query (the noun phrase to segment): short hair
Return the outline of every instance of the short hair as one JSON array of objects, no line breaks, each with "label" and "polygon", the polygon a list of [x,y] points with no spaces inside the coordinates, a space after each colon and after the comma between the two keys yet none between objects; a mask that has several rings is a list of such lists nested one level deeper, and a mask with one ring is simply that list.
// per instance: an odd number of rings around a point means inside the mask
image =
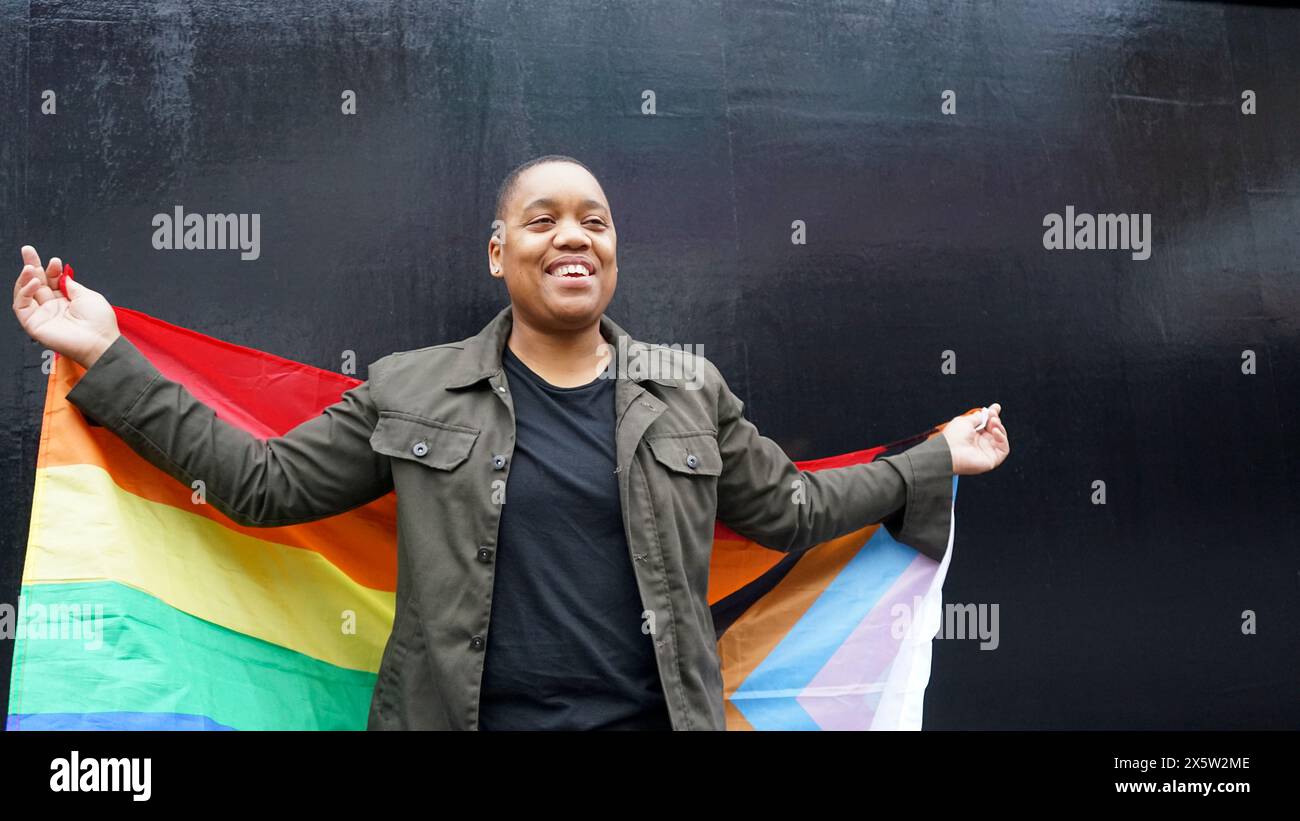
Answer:
[{"label": "short hair", "polygon": [[505,209],[510,198],[514,195],[518,180],[522,173],[535,166],[550,162],[566,162],[579,166],[595,177],[594,172],[580,161],[570,156],[554,154],[548,154],[531,159],[518,166],[507,175],[499,187],[496,202],[495,219],[504,221],[505,215]]}]

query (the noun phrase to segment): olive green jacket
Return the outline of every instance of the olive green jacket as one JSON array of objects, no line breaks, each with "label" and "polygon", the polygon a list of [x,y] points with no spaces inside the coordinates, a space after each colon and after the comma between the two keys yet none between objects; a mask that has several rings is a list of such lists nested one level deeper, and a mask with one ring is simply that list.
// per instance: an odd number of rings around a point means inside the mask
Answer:
[{"label": "olive green jacket", "polygon": [[[70,392],[67,399],[93,421],[115,432],[143,457],[185,484],[203,479],[210,504],[244,526],[279,526],[315,520],[357,507],[397,489],[398,565],[393,629],[382,656],[368,719],[368,729],[477,729],[481,678],[489,634],[498,525],[513,453],[515,423],[512,396],[500,359],[513,322],[508,305],[481,332],[465,340],[387,355],[369,366],[368,381],[346,391],[338,402],[282,436],[263,441],[224,421],[177,383],[165,378],[125,336],[116,340]],[[944,436],[935,436],[902,453],[851,467],[800,472],[776,442],[759,434],[716,367],[701,355],[653,345],[660,369],[614,367],[618,485],[631,564],[654,638],[660,678],[674,729],[725,729],[722,680],[714,625],[706,596],[716,519],[768,548],[795,552],[881,521],[894,538],[937,560],[948,547],[952,486],[952,458]],[[602,315],[601,334],[632,357],[650,350]]]}]

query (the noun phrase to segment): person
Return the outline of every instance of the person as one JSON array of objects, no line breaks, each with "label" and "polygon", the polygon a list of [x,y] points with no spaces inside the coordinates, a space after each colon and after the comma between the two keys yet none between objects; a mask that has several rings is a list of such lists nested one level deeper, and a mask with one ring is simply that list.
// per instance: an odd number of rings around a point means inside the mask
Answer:
[{"label": "person", "polygon": [[391,354],[370,364],[367,380],[283,436],[261,440],[225,422],[179,384],[166,378],[118,331],[112,307],[101,294],[73,279],[60,293],[61,260],[45,265],[28,245],[14,291],[14,313],[31,338],[86,368],[67,398],[93,423],[109,428],[149,461],[186,485],[203,478],[210,502],[240,525],[281,526],[338,514],[397,489],[398,569],[394,624],[382,657],[367,724],[369,729],[725,729],[722,676],[706,589],[715,520],[776,551],[800,551],[879,521],[898,539],[938,561],[948,547],[952,477],[994,470],[1009,454],[1009,439],[995,402],[981,430],[965,415],[952,419],[939,436],[865,465],[801,472],[774,441],[760,434],[712,361],[681,346],[650,345],[632,337],[604,313],[618,285],[617,238],[611,207],[594,173],[571,156],[545,155],[518,166],[500,185],[496,229],[487,245],[489,272],[505,283],[510,302],[475,337]]}]

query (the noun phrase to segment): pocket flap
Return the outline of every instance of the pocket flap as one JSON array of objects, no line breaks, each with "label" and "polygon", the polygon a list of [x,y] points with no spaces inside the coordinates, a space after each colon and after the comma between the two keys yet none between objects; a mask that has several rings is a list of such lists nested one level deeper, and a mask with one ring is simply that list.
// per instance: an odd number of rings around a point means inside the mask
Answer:
[{"label": "pocket flap", "polygon": [[719,447],[715,437],[710,431],[696,434],[661,436],[648,441],[656,459],[674,471],[694,475],[704,475],[715,476],[720,475],[723,466]]},{"label": "pocket flap", "polygon": [[473,428],[413,416],[392,411],[381,411],[378,422],[369,440],[374,451],[393,457],[407,459],[436,469],[451,470],[467,460],[480,431]]}]

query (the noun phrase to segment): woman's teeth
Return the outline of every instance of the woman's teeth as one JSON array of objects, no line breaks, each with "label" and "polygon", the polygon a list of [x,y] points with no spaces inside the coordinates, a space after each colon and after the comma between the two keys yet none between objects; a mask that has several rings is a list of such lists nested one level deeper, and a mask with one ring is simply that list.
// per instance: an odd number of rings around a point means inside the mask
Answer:
[{"label": "woman's teeth", "polygon": [[591,274],[585,266],[577,264],[558,266],[551,274],[553,276],[590,276]]}]

